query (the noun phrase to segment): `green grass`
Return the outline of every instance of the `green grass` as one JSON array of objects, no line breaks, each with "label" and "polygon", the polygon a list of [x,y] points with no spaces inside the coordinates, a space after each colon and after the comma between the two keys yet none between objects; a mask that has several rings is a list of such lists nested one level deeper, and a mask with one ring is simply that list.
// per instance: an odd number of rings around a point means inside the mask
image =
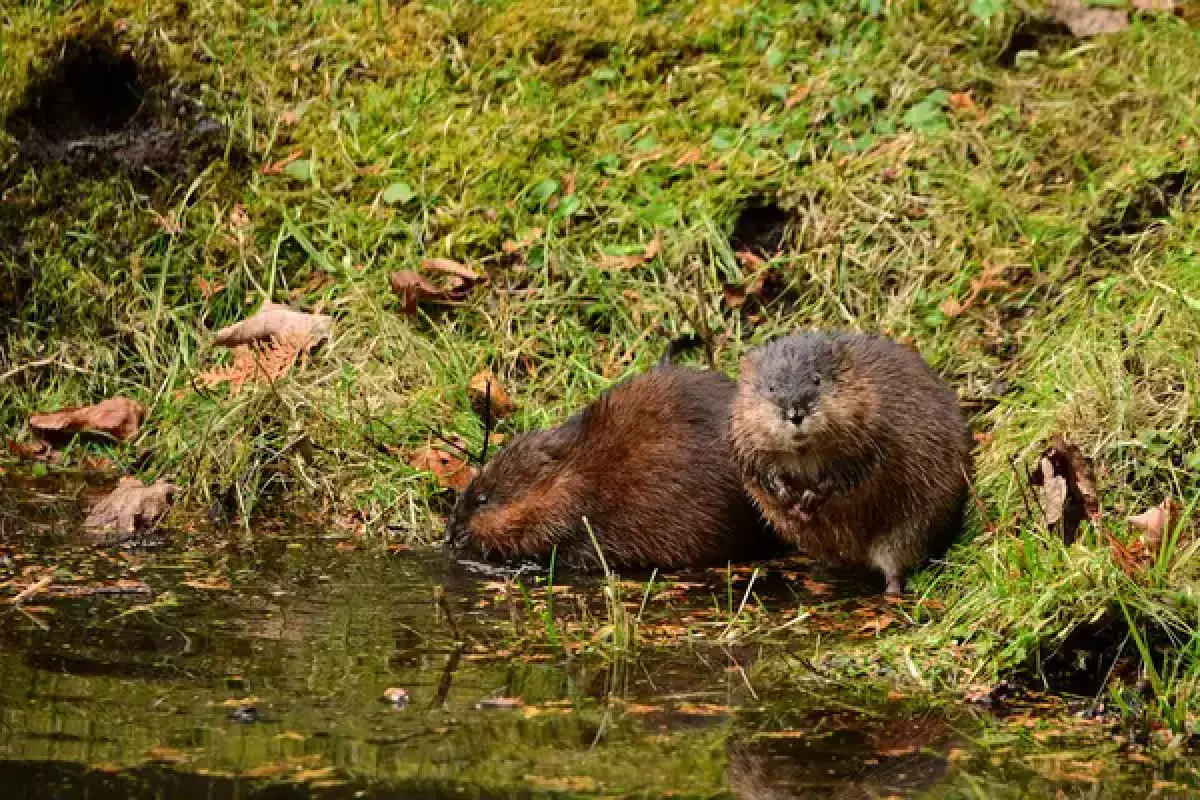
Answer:
[{"label": "green grass", "polygon": [[[408,541],[433,541],[445,500],[403,457],[437,426],[478,446],[483,432],[467,401],[467,380],[487,365],[517,402],[504,433],[557,421],[618,378],[647,368],[675,335],[709,329],[719,366],[732,374],[746,349],[798,326],[848,326],[913,340],[977,411],[979,492],[990,534],[953,552],[953,565],[918,585],[946,608],[896,649],[928,654],[928,667],[949,687],[984,681],[1036,659],[1090,620],[1132,625],[1159,659],[1159,702],[1170,719],[1187,720],[1196,679],[1195,548],[1183,542],[1171,563],[1130,578],[1111,561],[1107,536],[1128,537],[1124,517],[1171,497],[1188,506],[1197,496],[1200,317],[1200,36],[1187,18],[1138,16],[1128,32],[1084,43],[1050,37],[1013,63],[1005,44],[1040,8],[1014,3],[982,23],[964,2],[602,2],[553,6],[531,0],[362,4],[317,0],[256,9],[229,2],[71,4],[42,0],[0,10],[0,114],[14,107],[66,37],[117,23],[139,61],[160,66],[226,124],[228,158],[179,183],[111,175],[88,179],[22,166],[15,141],[0,139],[7,201],[0,205],[1,374],[49,358],[0,382],[0,431],[21,438],[31,412],[128,393],[151,408],[142,436],[109,452],[123,469],[184,482],[187,508],[219,500],[244,519],[301,496],[360,511],[371,529]],[[194,390],[193,377],[221,360],[208,345],[211,330],[245,317],[267,298],[334,314],[335,336],[299,373],[236,397]],[[1027,465],[1054,431],[1070,436],[1097,463],[1105,520],[1067,548],[1027,516],[1010,460]],[[779,279],[760,301],[731,309],[720,288],[749,281],[729,242],[741,209],[756,198],[774,199],[792,215],[789,245],[770,264]],[[490,276],[463,306],[403,316],[388,288],[388,274],[434,256],[456,258]],[[956,318],[941,310],[990,268],[1005,281]],[[604,256],[639,252],[658,236],[662,254],[626,272],[604,269]],[[257,171],[299,148],[302,163],[282,176]],[[240,240],[227,221],[238,203],[253,223]],[[182,232],[164,233],[149,212],[176,215]],[[971,92],[974,108],[956,108],[950,93]],[[226,288],[206,299],[197,279]],[[674,166],[695,149],[700,162]]]}]

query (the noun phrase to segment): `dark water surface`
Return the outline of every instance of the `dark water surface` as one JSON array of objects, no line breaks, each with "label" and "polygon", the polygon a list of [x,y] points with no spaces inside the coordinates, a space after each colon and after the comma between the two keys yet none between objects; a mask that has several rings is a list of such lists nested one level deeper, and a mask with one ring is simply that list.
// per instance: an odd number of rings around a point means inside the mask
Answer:
[{"label": "dark water surface", "polygon": [[[605,607],[599,582],[560,576],[552,631],[544,620],[544,576],[522,575],[517,584],[430,550],[384,549],[320,527],[180,534],[152,548],[94,548],[76,530],[81,493],[91,491],[80,478],[21,480],[0,476],[0,583],[5,597],[49,574],[48,594],[0,606],[0,798],[298,798],[642,796],[772,798],[798,797],[1185,796],[1196,777],[1189,761],[1165,765],[1125,758],[1107,735],[1062,733],[1061,727],[1001,721],[981,711],[889,689],[857,674],[767,679],[766,675],[803,674],[810,659],[890,612],[860,587],[831,583],[814,596],[787,566],[772,566],[731,626],[750,577],[720,570],[673,576],[648,594],[631,581],[621,588],[631,615],[643,609],[637,651],[625,658],[603,657]],[[847,623],[839,633],[816,614],[765,637],[762,631],[819,608],[836,607]],[[381,698],[390,687],[407,691],[408,704],[396,707]]]}]

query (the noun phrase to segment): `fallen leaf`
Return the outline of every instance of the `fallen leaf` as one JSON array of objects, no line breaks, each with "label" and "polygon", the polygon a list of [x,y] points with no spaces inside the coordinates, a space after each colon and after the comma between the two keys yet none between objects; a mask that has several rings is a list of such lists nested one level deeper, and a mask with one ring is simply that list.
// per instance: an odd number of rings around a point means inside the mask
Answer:
[{"label": "fallen leaf", "polygon": [[114,397],[94,405],[61,410],[57,412],[34,415],[30,418],[29,423],[34,432],[43,437],[47,434],[104,433],[124,442],[137,433],[144,414],[142,406],[135,401],[122,397]]},{"label": "fallen leaf", "polygon": [[975,104],[970,91],[960,92],[951,93],[948,98],[948,102],[951,109],[955,111],[969,111],[975,109]]},{"label": "fallen leaf", "polygon": [[643,250],[641,254],[615,255],[603,255],[600,260],[599,265],[602,269],[621,271],[632,269],[642,265],[658,256],[661,251],[661,240],[657,235]]},{"label": "fallen leaf", "polygon": [[1095,521],[1101,514],[1092,466],[1079,448],[1059,434],[1055,434],[1039,458],[1037,467],[1030,477],[1030,483],[1039,490],[1048,525],[1052,528],[1060,524],[1063,540],[1068,544],[1073,543],[1080,523],[1085,518]]},{"label": "fallen leaf", "polygon": [[277,175],[282,174],[285,168],[292,163],[301,158],[303,154],[303,149],[296,149],[283,158],[273,163],[264,166],[260,169],[260,173],[264,175]]},{"label": "fallen leaf", "polygon": [[877,634],[881,632],[892,625],[895,620],[893,616],[889,614],[883,614],[879,616],[871,619],[858,628],[857,633],[872,633]]},{"label": "fallen leaf", "polygon": [[426,447],[415,452],[409,459],[409,465],[415,469],[433,474],[442,488],[460,492],[464,491],[475,476],[476,470],[461,459],[449,453],[434,447]]},{"label": "fallen leaf", "polygon": [[1067,27],[1076,38],[1088,38],[1100,35],[1125,31],[1129,26],[1129,17],[1127,11],[1101,8],[1086,7],[1082,0],[1053,0],[1050,6],[1051,14],[1055,20]]},{"label": "fallen leaf", "polygon": [[331,316],[294,310],[282,305],[268,302],[252,317],[218,331],[213,340],[214,346],[231,347],[268,341],[272,339],[305,340],[309,346],[330,335],[333,321]]},{"label": "fallen leaf", "polygon": [[1176,13],[1180,10],[1180,4],[1175,0],[1132,0],[1132,5],[1135,10],[1146,12],[1153,12]]},{"label": "fallen leaf", "polygon": [[151,527],[168,509],[172,495],[178,491],[177,487],[161,479],[148,487],[137,478],[126,476],[122,478],[112,492],[100,501],[87,517],[84,524],[85,530],[94,535],[110,536],[115,533],[117,539],[131,536],[140,529]]},{"label": "fallen leaf", "polygon": [[816,581],[810,578],[805,577],[802,582],[804,589],[815,597],[821,597],[827,595],[830,589],[829,584]]},{"label": "fallen leaf", "polygon": [[243,345],[232,348],[233,360],[229,365],[216,367],[198,374],[196,379],[203,385],[209,387],[224,383],[229,384],[231,396],[236,396],[247,382],[271,384],[283,377],[296,363],[313,343],[307,334],[294,334],[262,343]]},{"label": "fallen leaf", "polygon": [[174,235],[182,232],[183,226],[174,214],[164,215],[152,209],[150,212],[157,226],[165,233],[169,235]]},{"label": "fallen leaf", "polygon": [[807,98],[811,91],[811,87],[804,85],[793,90],[784,101],[785,108],[789,110]]},{"label": "fallen leaf", "polygon": [[229,226],[235,230],[240,231],[249,228],[251,224],[251,220],[245,208],[241,203],[236,203],[229,213]]},{"label": "fallen leaf", "polygon": [[958,301],[955,297],[952,296],[945,299],[939,307],[944,315],[951,318],[959,316],[966,310],[966,306]]},{"label": "fallen leaf", "polygon": [[196,280],[199,290],[206,301],[210,300],[214,296],[225,288],[225,284],[215,281],[210,281],[202,276],[197,276]]},{"label": "fallen leaf", "polygon": [[484,277],[459,262],[446,258],[430,258],[421,261],[421,268],[428,271],[435,271],[459,276],[467,281],[480,281]]},{"label": "fallen leaf", "polygon": [[287,109],[279,114],[279,123],[285,126],[292,126],[297,124],[300,120],[300,115],[295,109]]},{"label": "fallen leaf", "polygon": [[510,397],[505,390],[500,382],[489,369],[483,369],[474,375],[468,384],[468,393],[473,405],[482,416],[485,399],[490,394],[491,414],[496,417],[504,417],[511,413],[514,407]]},{"label": "fallen leaf", "polygon": [[673,168],[678,169],[697,163],[701,160],[703,153],[700,148],[692,148],[683,153],[673,164]]},{"label": "fallen leaf", "polygon": [[1146,543],[1156,548],[1161,544],[1163,533],[1168,529],[1171,516],[1171,505],[1169,501],[1164,502],[1139,514],[1127,518],[1132,528],[1140,532]]},{"label": "fallen leaf", "polygon": [[1040,469],[1043,476],[1043,481],[1041,486],[1042,504],[1047,524],[1051,526],[1057,525],[1063,517],[1068,494],[1066,478],[1056,472],[1053,464],[1049,458],[1042,457],[1040,464]]}]

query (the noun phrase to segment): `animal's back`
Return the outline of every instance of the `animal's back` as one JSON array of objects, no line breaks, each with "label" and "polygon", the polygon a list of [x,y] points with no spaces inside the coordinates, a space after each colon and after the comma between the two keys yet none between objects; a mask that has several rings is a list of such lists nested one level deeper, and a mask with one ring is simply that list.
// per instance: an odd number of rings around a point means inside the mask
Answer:
[{"label": "animal's back", "polygon": [[598,518],[589,521],[606,550],[622,563],[676,565],[720,563],[761,546],[765,538],[761,519],[746,494],[730,448],[729,417],[736,385],[721,373],[669,366],[660,367],[613,388],[586,412],[589,453],[583,454],[592,494],[589,504]]}]

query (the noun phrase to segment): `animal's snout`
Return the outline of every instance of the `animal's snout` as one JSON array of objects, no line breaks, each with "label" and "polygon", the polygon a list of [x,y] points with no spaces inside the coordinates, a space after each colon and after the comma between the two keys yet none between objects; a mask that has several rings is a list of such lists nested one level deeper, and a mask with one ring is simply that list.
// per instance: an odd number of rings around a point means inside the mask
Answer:
[{"label": "animal's snout", "polygon": [[786,420],[794,425],[799,425],[807,415],[807,408],[799,405],[794,405],[785,410],[785,416]]}]

